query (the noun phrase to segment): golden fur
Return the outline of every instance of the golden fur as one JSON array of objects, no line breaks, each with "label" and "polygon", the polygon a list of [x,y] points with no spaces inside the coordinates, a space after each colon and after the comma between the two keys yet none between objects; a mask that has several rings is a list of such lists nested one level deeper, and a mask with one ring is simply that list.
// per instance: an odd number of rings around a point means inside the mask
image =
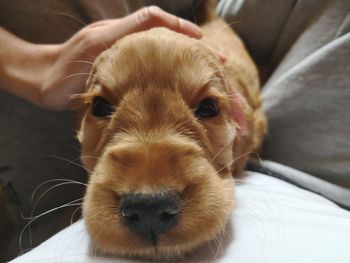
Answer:
[{"label": "golden fur", "polygon": [[[78,96],[81,102],[82,121],[78,134],[82,149],[82,162],[91,173],[83,208],[83,215],[89,232],[96,246],[102,251],[118,255],[147,258],[158,258],[179,256],[214,238],[225,226],[234,206],[234,180],[232,176],[243,169],[249,152],[258,148],[266,131],[266,121],[261,109],[258,74],[256,68],[239,39],[223,21],[215,20],[203,26],[204,39],[196,40],[163,28],[157,28],[124,37],[97,58],[89,79],[87,93]],[[172,229],[161,235],[156,249],[127,228],[118,214],[118,201],[120,196],[127,193],[159,193],[165,190],[172,190],[181,194],[182,204],[177,223]],[[220,114],[212,118],[200,120],[194,116],[193,110],[206,97],[216,98]],[[91,104],[94,96],[103,96],[116,108],[111,117],[99,118],[91,115]],[[222,51],[229,58],[225,63],[221,62],[206,45]],[[245,117],[237,122],[237,117]]]}]

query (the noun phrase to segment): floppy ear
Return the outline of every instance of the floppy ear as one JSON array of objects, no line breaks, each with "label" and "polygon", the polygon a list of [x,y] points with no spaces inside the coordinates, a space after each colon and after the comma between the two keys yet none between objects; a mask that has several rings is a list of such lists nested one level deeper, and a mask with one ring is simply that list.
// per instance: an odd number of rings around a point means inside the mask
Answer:
[{"label": "floppy ear", "polygon": [[245,98],[238,91],[234,91],[231,95],[231,116],[237,126],[236,125],[237,134],[233,146],[233,161],[232,169],[233,175],[237,175],[244,169],[246,162],[249,157],[249,153],[252,147],[252,143],[251,139],[252,135],[250,129],[251,131],[252,126],[248,117],[250,115],[246,114],[251,111],[251,110]]},{"label": "floppy ear", "polygon": [[237,131],[239,135],[244,136],[248,135],[248,122],[245,113],[246,110],[248,110],[248,105],[246,99],[237,91],[236,91],[231,94],[231,114],[233,119],[238,126],[237,127]]},{"label": "floppy ear", "polygon": [[233,174],[236,175],[244,169],[247,160],[252,153],[258,154],[259,152],[262,141],[266,133],[267,127],[266,117],[260,108],[256,109],[252,109],[249,105],[246,99],[237,91],[235,91],[232,96],[232,106],[231,113],[233,119],[237,125],[237,135],[234,142],[233,149],[233,155],[234,163],[232,167]]}]

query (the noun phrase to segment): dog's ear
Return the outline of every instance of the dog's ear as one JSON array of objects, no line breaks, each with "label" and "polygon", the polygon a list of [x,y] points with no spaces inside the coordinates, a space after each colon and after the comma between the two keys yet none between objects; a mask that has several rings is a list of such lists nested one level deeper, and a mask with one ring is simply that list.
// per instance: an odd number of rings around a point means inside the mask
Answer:
[{"label": "dog's ear", "polygon": [[249,121],[247,117],[247,113],[250,108],[246,100],[238,91],[234,91],[231,95],[231,115],[236,125],[237,135],[234,142],[233,149],[233,155],[234,163],[232,166],[232,171],[234,175],[239,174],[244,168],[247,160],[249,156],[249,151],[251,150],[252,146],[251,140],[252,134],[250,134],[251,123]]},{"label": "dog's ear", "polygon": [[267,123],[266,118],[264,114],[259,107],[257,110],[252,108],[244,96],[240,92],[236,91],[231,94],[231,113],[233,119],[237,125],[237,135],[234,142],[233,149],[233,154],[234,164],[232,167],[233,174],[237,175],[244,169],[247,160],[252,153],[258,154],[263,138],[267,131]]},{"label": "dog's ear", "polygon": [[237,91],[236,91],[231,94],[231,114],[233,119],[237,125],[237,130],[238,134],[242,136],[247,136],[249,127],[245,111],[248,110],[248,104],[245,98]]}]

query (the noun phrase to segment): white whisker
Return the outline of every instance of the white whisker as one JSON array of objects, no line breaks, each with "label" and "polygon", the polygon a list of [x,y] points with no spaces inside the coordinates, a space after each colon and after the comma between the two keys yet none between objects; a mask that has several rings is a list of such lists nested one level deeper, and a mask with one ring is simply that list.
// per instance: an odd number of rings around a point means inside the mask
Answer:
[{"label": "white whisker", "polygon": [[73,211],[70,221],[70,224],[73,224],[74,220],[74,217],[77,212],[78,211],[80,211],[78,210],[83,208],[81,206],[77,208]]},{"label": "white whisker", "polygon": [[58,15],[63,16],[70,18],[75,21],[80,23],[83,26],[87,26],[87,24],[82,21],[78,18],[70,14],[62,12],[53,12],[54,15]]},{"label": "white whisker", "polygon": [[73,60],[75,61],[71,61],[67,62],[67,64],[72,63],[82,63],[92,65],[94,65],[94,63],[89,61],[83,60]]},{"label": "white whisker", "polygon": [[233,164],[234,162],[243,157],[250,154],[255,153],[257,152],[252,151],[248,151],[250,152],[247,152],[243,154],[232,160],[225,165],[217,171],[218,174],[224,169],[228,166]]},{"label": "white whisker", "polygon": [[65,158],[63,157],[58,156],[54,155],[48,155],[48,157],[55,158],[60,160],[67,161],[69,164],[73,164],[83,169],[89,173],[91,174],[93,172],[89,170],[82,165],[74,161],[75,159],[73,161]]},{"label": "white whisker", "polygon": [[63,208],[75,206],[80,205],[82,205],[82,203],[76,203],[74,202],[80,201],[84,198],[80,198],[54,208],[40,214],[33,217],[29,217],[27,218],[22,215],[23,218],[26,219],[30,220],[23,228],[20,233],[19,240],[19,245],[21,253],[23,253],[23,248],[22,243],[23,235],[26,229],[37,219],[41,217],[57,210]]},{"label": "white whisker", "polygon": [[49,183],[54,182],[69,182],[74,183],[80,185],[87,186],[87,184],[74,180],[70,179],[61,179],[57,178],[59,179],[54,179],[48,180],[38,185],[34,190],[31,196],[31,201],[32,203],[37,192],[41,187]]},{"label": "white whisker", "polygon": [[91,74],[87,72],[79,72],[81,73],[76,73],[70,74],[63,78],[63,80],[73,77],[78,76],[88,76]]},{"label": "white whisker", "polygon": [[219,153],[222,153],[224,149],[228,146],[232,144],[232,142],[230,141],[224,145],[214,156],[210,161],[211,165],[215,159],[221,154]]}]

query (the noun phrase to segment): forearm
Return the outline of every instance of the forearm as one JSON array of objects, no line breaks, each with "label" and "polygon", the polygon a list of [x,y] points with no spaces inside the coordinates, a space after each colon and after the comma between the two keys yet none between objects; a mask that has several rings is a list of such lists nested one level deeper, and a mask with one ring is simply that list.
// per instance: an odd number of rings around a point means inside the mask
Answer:
[{"label": "forearm", "polygon": [[54,45],[38,45],[30,43],[16,37],[4,29],[0,27],[0,88],[8,92],[38,105],[40,105],[41,99],[41,87],[46,70],[50,64],[52,64],[55,58],[54,53]]}]

